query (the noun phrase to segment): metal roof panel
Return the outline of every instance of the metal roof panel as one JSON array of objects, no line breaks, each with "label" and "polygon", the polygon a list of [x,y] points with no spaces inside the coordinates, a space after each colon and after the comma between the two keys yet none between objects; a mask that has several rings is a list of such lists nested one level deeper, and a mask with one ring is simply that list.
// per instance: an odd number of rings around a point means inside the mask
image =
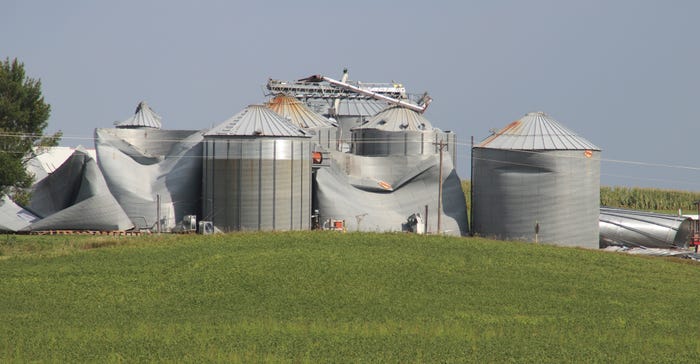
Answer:
[{"label": "metal roof panel", "polygon": [[280,137],[310,137],[307,133],[278,114],[263,105],[250,105],[237,114],[209,130],[203,135],[208,136],[247,136]]},{"label": "metal roof panel", "polygon": [[480,148],[528,150],[601,150],[599,148],[586,139],[581,137],[544,113],[545,112],[531,112],[522,117],[522,118],[511,123],[499,131],[490,136],[476,146]]},{"label": "metal roof panel", "polygon": [[309,129],[325,128],[334,126],[334,124],[329,120],[313,111],[305,104],[293,97],[281,94],[275,97],[267,103],[265,105],[273,111],[285,118],[298,127]]},{"label": "metal roof panel", "polygon": [[422,115],[417,112],[401,106],[390,106],[373,117],[369,119],[367,123],[357,128],[370,129],[375,129],[387,131],[405,131],[409,130],[416,131],[425,131],[432,130],[433,128],[430,122]]},{"label": "metal roof panel", "polygon": [[160,129],[162,124],[161,123],[161,117],[156,113],[147,105],[145,101],[141,101],[138,105],[133,116],[126,120],[115,124],[116,127],[121,128],[147,127]]}]

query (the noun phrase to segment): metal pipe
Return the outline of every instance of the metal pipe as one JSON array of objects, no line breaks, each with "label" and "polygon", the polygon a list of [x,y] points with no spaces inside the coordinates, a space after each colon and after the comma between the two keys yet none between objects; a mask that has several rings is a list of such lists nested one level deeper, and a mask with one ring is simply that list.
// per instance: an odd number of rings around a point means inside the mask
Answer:
[{"label": "metal pipe", "polygon": [[354,91],[355,92],[380,100],[384,101],[404,107],[420,113],[424,113],[428,105],[422,106],[414,105],[414,104],[403,101],[386,96],[367,90],[354,86],[350,84],[329,78],[325,76],[317,76],[321,79],[331,84]]},{"label": "metal pipe", "polygon": [[[337,115],[339,109],[340,103],[340,98],[336,98],[334,101],[334,114]],[[349,77],[347,68],[346,67],[343,71],[343,75],[341,79],[342,84],[343,83],[346,83]]]}]

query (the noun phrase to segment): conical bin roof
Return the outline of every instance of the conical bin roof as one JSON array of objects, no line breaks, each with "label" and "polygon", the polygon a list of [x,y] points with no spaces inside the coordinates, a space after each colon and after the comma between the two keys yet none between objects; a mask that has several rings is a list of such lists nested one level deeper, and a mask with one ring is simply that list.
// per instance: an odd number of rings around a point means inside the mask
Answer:
[{"label": "conical bin roof", "polygon": [[149,107],[145,101],[141,101],[138,105],[133,116],[124,121],[118,123],[117,122],[115,126],[119,128],[130,128],[147,127],[160,129],[162,125],[161,124],[161,117],[157,114]]},{"label": "conical bin roof", "polygon": [[475,147],[479,148],[519,150],[601,150],[597,146],[562,125],[543,112],[530,112],[520,119],[513,122],[487,138]]},{"label": "conical bin roof", "polygon": [[203,136],[221,136],[286,137],[310,137],[307,133],[278,114],[263,105],[250,105],[237,114],[209,130]]},{"label": "conical bin roof", "polygon": [[296,126],[307,129],[314,129],[330,127],[334,126],[328,119],[312,111],[308,106],[297,99],[291,96],[280,94],[273,98],[273,99],[265,105],[276,113],[288,119]]},{"label": "conical bin roof", "polygon": [[357,128],[368,129],[375,129],[387,131],[405,131],[409,130],[414,131],[428,131],[433,129],[432,125],[424,116],[417,112],[400,106],[391,106],[382,111],[368,120],[368,122]]}]

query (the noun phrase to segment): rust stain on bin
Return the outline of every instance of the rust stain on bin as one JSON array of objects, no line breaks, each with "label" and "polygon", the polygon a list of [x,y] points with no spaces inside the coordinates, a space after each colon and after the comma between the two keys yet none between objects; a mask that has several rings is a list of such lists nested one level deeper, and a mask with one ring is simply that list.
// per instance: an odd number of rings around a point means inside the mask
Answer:
[{"label": "rust stain on bin", "polygon": [[478,145],[480,147],[485,147],[491,142],[502,135],[515,130],[521,125],[521,121],[520,120],[516,120],[511,123],[496,133],[485,140],[485,141]]}]

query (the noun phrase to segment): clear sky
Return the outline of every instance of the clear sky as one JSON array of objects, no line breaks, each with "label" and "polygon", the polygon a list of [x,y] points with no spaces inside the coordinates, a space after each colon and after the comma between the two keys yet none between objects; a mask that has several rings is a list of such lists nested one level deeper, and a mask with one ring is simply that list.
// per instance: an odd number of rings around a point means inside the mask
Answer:
[{"label": "clear sky", "polygon": [[469,178],[471,135],[478,141],[530,111],[543,111],[602,149],[602,185],[643,186],[700,191],[700,122],[697,109],[700,102],[700,1],[595,0],[575,1],[497,1],[305,1],[96,1],[3,0],[0,6],[0,57],[19,58],[30,77],[41,79],[44,96],[53,107],[47,132],[64,131],[63,145],[92,147],[93,128],[110,126],[131,116],[139,101],[144,100],[163,117],[164,129],[202,129],[220,123],[250,104],[266,101],[264,86],[268,78],[292,80],[319,73],[338,79],[346,66],[352,79],[368,82],[401,82],[413,93],[429,92],[434,100],[425,116],[437,127],[458,133],[458,172],[462,178]]}]

